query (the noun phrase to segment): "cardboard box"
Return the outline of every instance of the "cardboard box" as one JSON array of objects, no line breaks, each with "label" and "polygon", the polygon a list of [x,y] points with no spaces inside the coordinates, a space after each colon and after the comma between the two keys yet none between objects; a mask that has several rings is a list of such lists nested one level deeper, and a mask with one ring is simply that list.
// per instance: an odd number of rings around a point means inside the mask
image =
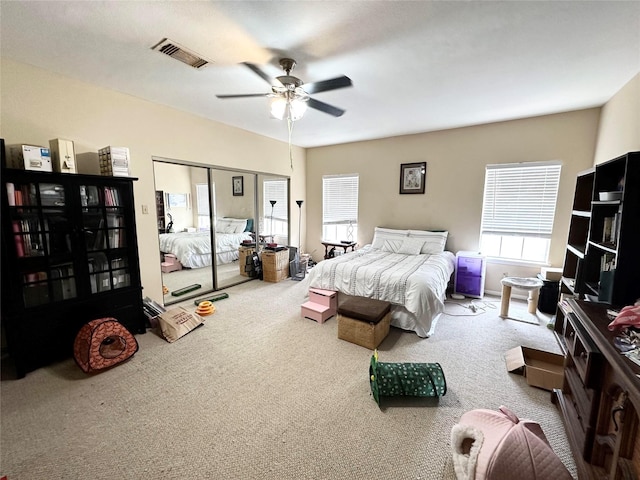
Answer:
[{"label": "cardboard box", "polygon": [[505,356],[506,367],[508,372],[524,375],[529,385],[547,390],[559,389],[563,388],[565,357],[561,355],[522,346],[506,351]]},{"label": "cardboard box", "polygon": [[562,279],[562,268],[546,267],[541,267],[541,275],[544,280],[558,282]]},{"label": "cardboard box", "polygon": [[27,145],[13,145],[9,147],[10,153],[8,160],[8,168],[52,172],[52,164],[50,150],[44,147]]}]

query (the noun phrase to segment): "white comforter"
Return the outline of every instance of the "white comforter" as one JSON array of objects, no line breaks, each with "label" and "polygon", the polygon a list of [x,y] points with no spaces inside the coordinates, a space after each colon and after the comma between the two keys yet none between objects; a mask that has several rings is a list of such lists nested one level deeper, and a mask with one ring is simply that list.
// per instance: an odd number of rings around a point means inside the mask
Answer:
[{"label": "white comforter", "polygon": [[[178,233],[159,234],[160,244],[160,250],[165,253],[171,253],[175,255],[183,266],[190,268],[199,268],[211,265],[211,254],[212,252],[209,232],[178,232]],[[216,251],[218,263],[229,263],[238,258],[238,248],[243,240],[253,239],[248,231],[236,234],[216,233]]]},{"label": "white comforter", "polygon": [[367,246],[359,250],[319,263],[309,271],[309,286],[336,291],[349,295],[380,299],[392,303],[392,317],[391,324],[400,328],[415,331],[420,337],[427,337],[432,334],[438,317],[444,310],[444,301],[446,289],[455,265],[455,255],[446,251],[440,254],[428,255],[407,255],[386,252]]}]

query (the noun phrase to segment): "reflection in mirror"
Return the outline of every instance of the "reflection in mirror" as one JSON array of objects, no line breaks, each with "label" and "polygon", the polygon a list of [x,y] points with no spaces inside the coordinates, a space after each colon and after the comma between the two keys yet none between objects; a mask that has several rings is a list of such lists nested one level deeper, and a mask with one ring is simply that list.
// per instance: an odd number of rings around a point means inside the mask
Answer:
[{"label": "reflection in mirror", "polygon": [[[154,173],[156,193],[156,206],[164,296],[164,304],[180,301],[191,296],[214,290],[214,281],[211,257],[209,218],[208,184],[206,168],[160,162],[155,161],[154,166]],[[191,290],[181,295],[174,295],[186,290]],[[204,183],[204,197],[201,187]]]},{"label": "reflection in mirror", "polygon": [[156,194],[156,206],[165,306],[192,298],[205,298],[207,293],[251,280],[240,258],[240,246],[247,243],[255,245],[256,235],[259,239],[258,250],[262,249],[266,243],[289,245],[289,179],[284,177],[210,167],[189,165],[166,159],[154,159],[154,171]]},{"label": "reflection in mirror", "polygon": [[285,246],[289,246],[289,203],[288,198],[289,186],[289,182],[288,178],[265,175],[258,175],[259,189],[259,211],[261,212],[259,230],[260,240],[266,244],[273,243]]},{"label": "reflection in mirror", "polygon": [[255,216],[255,174],[250,173],[217,169],[211,169],[211,178],[214,220],[214,234],[216,248],[215,269],[218,289],[233,285],[248,279],[243,266],[239,264],[239,247],[244,242],[253,242],[253,236]]}]

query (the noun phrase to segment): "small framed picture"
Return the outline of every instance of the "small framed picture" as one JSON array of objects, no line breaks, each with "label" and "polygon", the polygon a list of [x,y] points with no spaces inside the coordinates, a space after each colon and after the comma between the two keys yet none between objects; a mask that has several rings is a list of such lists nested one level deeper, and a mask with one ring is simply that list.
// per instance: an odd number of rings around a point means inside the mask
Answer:
[{"label": "small framed picture", "polygon": [[426,172],[426,162],[420,162],[418,163],[413,163],[401,164],[400,179],[400,185],[399,194],[425,194]]},{"label": "small framed picture", "polygon": [[167,204],[168,208],[189,208],[189,201],[188,194],[181,194],[167,193]]},{"label": "small framed picture", "polygon": [[243,181],[243,176],[233,176],[232,179],[233,196],[243,196],[243,188],[244,190]]}]

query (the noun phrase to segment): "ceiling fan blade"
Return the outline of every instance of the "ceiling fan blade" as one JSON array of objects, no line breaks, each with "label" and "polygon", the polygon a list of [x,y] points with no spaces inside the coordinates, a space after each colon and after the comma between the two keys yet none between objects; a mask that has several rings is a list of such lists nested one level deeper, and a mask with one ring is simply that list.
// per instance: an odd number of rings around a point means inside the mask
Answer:
[{"label": "ceiling fan blade", "polygon": [[308,107],[316,109],[336,117],[339,117],[345,113],[345,110],[340,109],[336,107],[320,101],[310,98],[308,101]]},{"label": "ceiling fan blade", "polygon": [[245,94],[225,95],[216,95],[217,98],[225,99],[226,98],[234,98],[255,97],[265,97],[271,95],[270,93],[260,93],[256,94]]},{"label": "ceiling fan blade", "polygon": [[276,78],[273,78],[269,76],[260,69],[257,65],[246,62],[242,62],[242,64],[246,66],[263,79],[268,83],[271,85],[277,84],[278,85],[282,85],[280,81]]},{"label": "ceiling fan blade", "polygon": [[302,87],[307,93],[312,94],[320,92],[342,88],[347,87],[352,85],[351,79],[345,76],[341,76],[335,78],[317,82],[306,84],[305,83]]}]

